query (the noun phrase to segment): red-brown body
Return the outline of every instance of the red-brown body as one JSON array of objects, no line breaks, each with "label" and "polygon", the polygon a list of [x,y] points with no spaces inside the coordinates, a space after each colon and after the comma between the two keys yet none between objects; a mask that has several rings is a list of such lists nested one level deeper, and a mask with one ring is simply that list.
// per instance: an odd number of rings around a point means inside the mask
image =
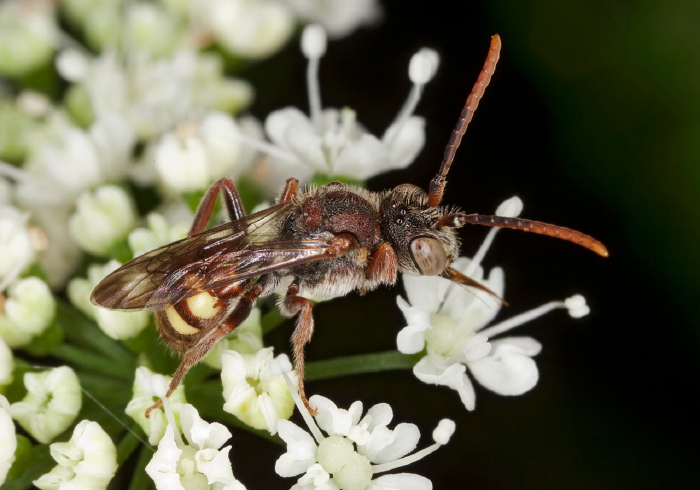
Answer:
[{"label": "red-brown body", "polygon": [[[404,184],[382,193],[336,182],[317,188],[298,190],[296,179],[289,179],[276,204],[261,212],[246,216],[234,183],[227,178],[215,182],[202,199],[188,237],[135,258],[105,278],[95,289],[92,296],[93,303],[111,309],[153,309],[161,337],[168,346],[183,355],[183,360],[173,377],[167,396],[176,388],[188,370],[208,353],[217,341],[232,331],[248,317],[257,299],[279,292],[278,305],[283,315],[297,318],[292,344],[301,397],[309,407],[304,392],[304,346],[311,338],[314,327],[311,299],[328,299],[357,291],[363,294],[384,284],[395,284],[399,272],[420,275],[439,275],[462,285],[486,289],[481,285],[451,268],[450,263],[460,254],[456,229],[468,223],[519,229],[562,238],[582,245],[602,255],[608,254],[600,242],[577,231],[529,220],[464,213],[455,208],[440,205],[449,169],[457,147],[495,68],[501,40],[494,36],[484,68],[468,99],[447,146],[442,164],[427,193],[414,185]],[[219,193],[223,199],[230,221],[216,228],[206,229]]]}]

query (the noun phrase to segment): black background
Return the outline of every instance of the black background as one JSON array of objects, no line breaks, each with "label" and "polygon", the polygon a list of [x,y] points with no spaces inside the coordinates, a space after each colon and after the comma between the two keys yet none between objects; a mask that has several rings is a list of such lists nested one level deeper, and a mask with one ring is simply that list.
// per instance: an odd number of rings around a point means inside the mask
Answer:
[{"label": "black background", "polygon": [[[649,62],[649,72],[664,69],[669,50],[696,48],[648,39],[652,32],[662,36],[673,31],[653,30],[655,6],[625,2],[576,2],[563,6],[541,2],[386,2],[383,23],[331,44],[321,64],[322,105],[356,109],[359,121],[381,136],[408,94],[407,66],[413,52],[426,45],[441,53],[440,71],[428,87],[416,113],[427,119],[427,144],[411,168],[382,175],[369,182],[373,191],[407,182],[427,187],[439,164],[446,141],[484,60],[492,33],[498,32],[504,41],[500,63],[453,165],[445,200],[470,212],[492,213],[501,201],[516,194],[525,202],[524,217],[560,224],[592,234],[607,245],[612,255],[607,260],[567,243],[513,231],[501,232],[485,261],[485,267],[502,266],[506,273],[506,298],[511,305],[500,313],[502,319],[551,300],[585,294],[593,313],[576,321],[560,310],[519,329],[517,334],[533,336],[545,346],[537,359],[541,378],[535,390],[520,397],[502,397],[477,387],[477,410],[467,413],[454,390],[422,384],[408,371],[308,383],[307,392],[326,395],[343,407],[360,398],[368,407],[381,401],[392,404],[397,422],[415,422],[422,430],[421,448],[429,444],[433,427],[445,416],[457,421],[457,430],[450,444],[428,458],[405,469],[431,478],[435,488],[680,488],[697,486],[698,449],[692,433],[697,429],[698,353],[697,313],[693,300],[697,282],[693,213],[697,213],[696,170],[680,171],[671,147],[658,159],[646,149],[657,148],[655,141],[692,124],[674,113],[683,109],[648,97],[656,85],[626,57],[630,52]],[[394,302],[399,286],[358,297],[342,298],[316,307],[317,331],[307,354],[308,361],[390,349],[404,321]],[[260,117],[281,106],[294,105],[307,111],[303,60],[296,45],[292,46],[247,74],[260,91],[253,112]],[[289,488],[291,479],[280,483],[270,469],[281,450],[240,431],[234,435],[234,471],[249,488]],[[462,231],[464,254],[473,255],[488,230],[470,226]],[[275,332],[270,340],[285,347],[292,325]],[[690,76],[687,69],[666,76]],[[698,59],[683,58],[690,69]]]}]

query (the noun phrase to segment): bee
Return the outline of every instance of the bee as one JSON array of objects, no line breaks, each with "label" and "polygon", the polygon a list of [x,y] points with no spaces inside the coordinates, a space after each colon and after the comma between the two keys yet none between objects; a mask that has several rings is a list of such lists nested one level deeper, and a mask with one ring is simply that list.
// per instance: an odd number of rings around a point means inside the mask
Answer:
[{"label": "bee", "polygon": [[[311,411],[304,390],[304,348],[314,332],[313,303],[306,296],[322,299],[342,296],[354,291],[363,294],[380,286],[396,284],[398,273],[443,277],[461,285],[490,292],[486,287],[449,266],[459,254],[460,244],[456,229],[468,224],[517,229],[564,239],[586,247],[603,256],[608,256],[605,246],[594,238],[571,229],[525,219],[465,213],[456,208],[441,205],[447,175],[463,135],[494,72],[500,54],[501,40],[497,34],[492,39],[487,58],[448,142],[439,171],[431,181],[427,192],[414,185],[404,184],[383,192],[373,192],[359,187],[333,182],[321,187],[300,189],[296,179],[290,178],[272,207],[247,216],[234,183],[226,178],[217,181],[208,190],[199,205],[188,237],[136,257],[106,277],[93,291],[90,301],[101,307],[118,310],[148,309],[154,311],[157,328],[164,343],[182,355],[182,362],[174,374],[166,396],[170,395],[180,383],[190,368],[202,360],[218,341],[230,333],[248,317],[256,301],[282,289],[277,306],[286,318],[297,317],[291,341],[300,397]],[[210,229],[206,229],[220,193],[230,221]],[[160,401],[147,410],[146,414],[161,405]]]}]

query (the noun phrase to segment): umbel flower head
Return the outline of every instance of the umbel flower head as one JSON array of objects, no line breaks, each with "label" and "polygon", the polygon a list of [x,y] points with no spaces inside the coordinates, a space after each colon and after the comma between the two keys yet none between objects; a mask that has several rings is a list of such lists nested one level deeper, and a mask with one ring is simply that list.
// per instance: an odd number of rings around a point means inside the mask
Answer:
[{"label": "umbel flower head", "polygon": [[[582,295],[575,295],[563,301],[553,301],[495,325],[488,326],[500,310],[501,302],[481,290],[468,290],[444,278],[403,275],[403,281],[408,301],[399,296],[397,302],[409,324],[399,332],[397,339],[398,350],[406,354],[414,354],[425,350],[426,355],[414,366],[413,371],[417,378],[427,383],[447,386],[456,390],[468,411],[475,409],[475,392],[466,370],[483,386],[500,395],[520,395],[534,388],[539,378],[537,366],[532,357],[540,352],[541,344],[531,337],[508,337],[491,340],[495,336],[558,308],[567,309],[573,318],[585,316],[589,310]],[[486,279],[480,264],[498,229],[494,227],[473,259],[462,257],[452,263],[453,268],[487,287],[500,298],[504,296],[504,274],[501,268],[493,268]],[[517,216],[523,207],[519,198],[510,198],[499,207],[496,214],[503,216]]]},{"label": "umbel flower head", "polygon": [[319,62],[326,50],[326,33],[320,25],[310,25],[305,28],[301,41],[302,51],[308,60],[307,77],[309,104],[309,116],[296,108],[288,107],[271,113],[263,124],[270,143],[249,139],[244,140],[267,153],[271,158],[260,163],[252,174],[271,192],[276,192],[283,181],[292,176],[303,182],[308,182],[316,175],[363,180],[387,171],[406,167],[413,161],[424,144],[425,136],[423,118],[412,115],[421,95],[424,86],[435,74],[438,63],[438,54],[425,48],[414,55],[409,68],[409,74],[413,87],[408,99],[394,121],[381,138],[369,133],[357,120],[356,112],[349,108],[322,108],[318,77]]},{"label": "umbel flower head", "polygon": [[287,452],[276,461],[275,470],[282,477],[292,477],[301,475],[292,489],[297,490],[321,489],[326,490],[351,489],[387,490],[394,489],[430,490],[433,484],[426,478],[416,474],[404,473],[385,475],[375,478],[378,474],[393,470],[421,459],[448,442],[455,428],[454,421],[443,419],[432,434],[435,444],[412,454],[418,443],[420,432],[414,424],[400,423],[393,429],[387,428],[393,417],[392,407],[384,403],[371,407],[363,417],[363,404],[359,401],[352,404],[349,409],[340,409],[329,399],[316,395],[310,398],[309,403],[318,413],[312,418],[287,379],[297,405],[309,428],[310,434],[292,422],[283,419],[278,422],[279,435],[287,445]]},{"label": "umbel flower head", "polygon": [[153,457],[146,467],[146,472],[154,481],[158,490],[212,489],[223,490],[245,490],[244,486],[234,477],[231,463],[228,456],[231,446],[220,447],[231,438],[231,433],[221,423],[206,423],[192,405],[184,404],[180,411],[180,421],[185,439],[183,441],[172,414],[168,414],[169,406],[167,399],[163,399],[166,416],[170,421]]}]

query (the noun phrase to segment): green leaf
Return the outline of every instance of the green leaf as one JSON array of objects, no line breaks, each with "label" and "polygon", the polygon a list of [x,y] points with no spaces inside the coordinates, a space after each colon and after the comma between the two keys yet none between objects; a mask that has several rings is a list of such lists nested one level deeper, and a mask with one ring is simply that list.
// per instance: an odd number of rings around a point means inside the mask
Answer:
[{"label": "green leaf", "polygon": [[114,259],[123,264],[127,262],[133,258],[133,254],[129,245],[126,236],[112,244],[107,252],[107,258]]},{"label": "green leaf", "polygon": [[249,212],[264,200],[264,195],[260,185],[256,183],[253,179],[248,176],[243,175],[237,179],[236,186],[244,208]]},{"label": "green leaf", "polygon": [[67,362],[73,367],[93,373],[98,373],[110,377],[115,377],[125,379],[132,379],[136,366],[133,358],[127,362],[123,363],[116,362],[101,355],[69,344],[62,344],[51,350],[51,354]]},{"label": "green leaf", "polygon": [[43,357],[49,354],[53,348],[61,344],[64,340],[64,333],[54,318],[49,327],[30,342],[32,343],[22,348],[31,355],[37,357]]},{"label": "green leaf", "polygon": [[142,447],[139,456],[136,466],[133,470],[130,484],[128,488],[130,490],[146,490],[154,488],[154,483],[146,473],[145,468],[152,458],[154,453],[150,448]]},{"label": "green leaf", "polygon": [[286,319],[281,313],[277,307],[262,315],[261,319],[262,333],[264,335],[273,330],[283,323]]},{"label": "green leaf", "polygon": [[[200,202],[204,196],[205,191],[194,191],[185,193],[182,197],[185,202],[190,210],[196,212]],[[211,215],[215,215],[214,211]]]},{"label": "green leaf", "polygon": [[135,357],[121,343],[107,336],[96,324],[68,303],[57,300],[56,320],[65,332],[67,339],[77,346],[82,347],[84,351],[91,352],[97,355],[101,354],[109,359],[103,359],[103,363],[121,366],[135,366]]},{"label": "green leaf", "polygon": [[49,446],[42,444],[33,446],[28,438],[18,435],[17,438],[17,449],[15,453],[15,460],[8,474],[5,482],[2,486],[2,490],[21,490],[32,488],[32,482],[52,469],[57,464],[51,457],[49,451]]},{"label": "green leaf", "polygon": [[388,351],[384,352],[343,357],[326,360],[306,363],[305,380],[309,381],[314,380],[329,379],[347,375],[371,373],[392,370],[396,370],[411,369],[423,355],[419,354],[409,355],[403,354],[397,351]]},{"label": "green leaf", "polygon": [[[139,446],[143,444],[142,440],[145,440],[145,434],[139,425],[135,424],[129,427],[131,430],[127,431],[117,446],[117,462],[120,467],[133,453]],[[143,448],[144,452],[149,451],[153,454],[153,450],[148,446]]]}]

